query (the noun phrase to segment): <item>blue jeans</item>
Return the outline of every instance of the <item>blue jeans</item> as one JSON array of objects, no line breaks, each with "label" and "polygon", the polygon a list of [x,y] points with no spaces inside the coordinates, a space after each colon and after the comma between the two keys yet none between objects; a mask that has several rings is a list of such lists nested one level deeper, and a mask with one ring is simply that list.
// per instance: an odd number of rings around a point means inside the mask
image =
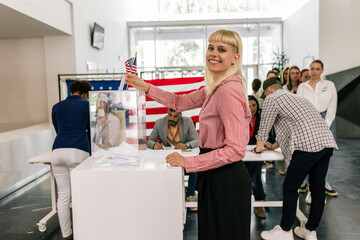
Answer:
[{"label": "blue jeans", "polygon": [[[329,128],[330,128],[330,130],[334,136],[335,138],[335,132],[334,121],[333,121]],[[320,116],[321,115],[323,119],[325,119],[327,111],[323,111],[325,112],[320,112]]]},{"label": "blue jeans", "polygon": [[191,173],[189,173],[188,186],[186,193],[186,197],[190,196],[194,196],[195,194],[195,189],[197,178],[197,173],[195,172]]},{"label": "blue jeans", "polygon": [[248,170],[252,185],[253,191],[253,193],[255,200],[265,200],[265,195],[261,178],[261,174],[262,162],[245,162],[245,165],[247,169]]}]

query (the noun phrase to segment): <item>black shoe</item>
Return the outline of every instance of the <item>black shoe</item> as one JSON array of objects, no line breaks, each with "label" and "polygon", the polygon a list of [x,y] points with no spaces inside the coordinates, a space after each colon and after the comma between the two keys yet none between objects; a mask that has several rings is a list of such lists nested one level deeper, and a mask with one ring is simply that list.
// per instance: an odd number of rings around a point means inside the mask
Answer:
[{"label": "black shoe", "polygon": [[305,193],[307,191],[308,187],[308,185],[307,184],[300,186],[300,187],[298,191],[301,193]]},{"label": "black shoe", "polygon": [[335,197],[338,195],[338,192],[333,189],[332,188],[328,182],[326,182],[325,187],[325,193],[330,196]]}]

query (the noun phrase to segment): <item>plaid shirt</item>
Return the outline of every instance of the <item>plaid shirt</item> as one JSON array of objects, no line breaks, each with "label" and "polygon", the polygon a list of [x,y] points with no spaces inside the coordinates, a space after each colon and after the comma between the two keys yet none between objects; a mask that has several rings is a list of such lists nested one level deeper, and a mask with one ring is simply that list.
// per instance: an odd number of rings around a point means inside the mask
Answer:
[{"label": "plaid shirt", "polygon": [[338,149],[332,133],[324,120],[319,113],[311,103],[311,102],[304,98],[280,89],[265,98],[262,110],[260,126],[257,136],[257,140],[266,141],[273,125],[274,125],[277,138],[276,140],[279,144],[287,162],[291,160],[292,154],[295,150],[299,150],[307,152],[318,152],[325,148],[333,148]]}]

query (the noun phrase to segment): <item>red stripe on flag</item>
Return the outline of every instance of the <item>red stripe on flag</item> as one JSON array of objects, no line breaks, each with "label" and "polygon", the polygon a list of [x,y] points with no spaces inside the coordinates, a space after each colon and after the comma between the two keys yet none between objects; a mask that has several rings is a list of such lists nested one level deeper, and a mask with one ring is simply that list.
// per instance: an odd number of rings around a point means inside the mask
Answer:
[{"label": "red stripe on flag", "polygon": [[163,114],[168,112],[168,108],[166,107],[161,107],[157,108],[148,108],[146,109],[146,113],[147,115],[158,114]]},{"label": "red stripe on flag", "polygon": [[[153,129],[155,124],[155,122],[147,122],[146,125],[146,129]],[[190,118],[193,120],[191,121],[195,122],[199,122],[199,116],[194,116]]]},{"label": "red stripe on flag", "polygon": [[146,129],[152,129],[154,127],[155,123],[156,122],[147,122],[146,125]]},{"label": "red stripe on flag", "polygon": [[197,115],[192,117],[191,118],[193,122],[199,122],[199,116]]},{"label": "red stripe on flag", "polygon": [[191,78],[182,78],[164,79],[159,79],[149,80],[145,80],[145,82],[150,83],[155,86],[162,86],[171,85],[188,84],[202,82],[204,79],[204,77],[193,77]]}]

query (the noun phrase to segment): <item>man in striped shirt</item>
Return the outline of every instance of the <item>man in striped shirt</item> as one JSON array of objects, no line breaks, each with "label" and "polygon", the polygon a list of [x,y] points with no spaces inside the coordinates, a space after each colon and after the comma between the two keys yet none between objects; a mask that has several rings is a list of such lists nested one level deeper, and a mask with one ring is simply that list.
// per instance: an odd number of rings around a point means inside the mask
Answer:
[{"label": "man in striped shirt", "polygon": [[308,221],[305,226],[295,228],[295,234],[304,239],[316,239],[316,229],[320,222],[324,207],[325,195],[325,177],[328,169],[329,161],[334,149],[338,149],[335,140],[326,123],[312,104],[306,99],[283,90],[281,83],[274,78],[271,78],[263,82],[264,95],[266,98],[263,105],[259,130],[257,136],[257,146],[253,151],[256,153],[261,153],[265,142],[272,127],[274,126],[278,142],[285,156],[291,159],[287,172],[283,186],[283,208],[281,224],[270,231],[262,231],[261,237],[268,240],[293,239],[292,229],[291,228],[296,216],[296,210],[298,195],[297,191],[307,174],[309,174],[310,186],[313,198]]}]

